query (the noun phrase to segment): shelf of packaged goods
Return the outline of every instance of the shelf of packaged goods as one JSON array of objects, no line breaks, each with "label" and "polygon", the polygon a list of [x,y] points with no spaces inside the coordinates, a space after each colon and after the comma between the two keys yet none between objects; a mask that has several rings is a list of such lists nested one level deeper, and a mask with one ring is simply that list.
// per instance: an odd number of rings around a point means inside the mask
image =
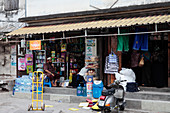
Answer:
[{"label": "shelf of packaged goods", "polygon": [[66,63],[64,62],[51,62],[54,63]]},{"label": "shelf of packaged goods", "polygon": [[84,43],[71,43],[69,44],[67,45],[77,45],[86,44]]},{"label": "shelf of packaged goods", "polygon": [[68,51],[71,53],[82,53],[84,51]]},{"label": "shelf of packaged goods", "polygon": [[69,68],[72,69],[81,69],[79,68]]}]

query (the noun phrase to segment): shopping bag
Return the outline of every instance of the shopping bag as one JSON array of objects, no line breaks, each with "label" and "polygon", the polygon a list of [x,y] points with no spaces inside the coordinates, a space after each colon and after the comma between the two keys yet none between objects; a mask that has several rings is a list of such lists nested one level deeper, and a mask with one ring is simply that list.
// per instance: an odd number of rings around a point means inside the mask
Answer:
[{"label": "shopping bag", "polygon": [[144,58],[143,56],[140,60],[139,65],[139,67],[142,67],[144,64]]}]

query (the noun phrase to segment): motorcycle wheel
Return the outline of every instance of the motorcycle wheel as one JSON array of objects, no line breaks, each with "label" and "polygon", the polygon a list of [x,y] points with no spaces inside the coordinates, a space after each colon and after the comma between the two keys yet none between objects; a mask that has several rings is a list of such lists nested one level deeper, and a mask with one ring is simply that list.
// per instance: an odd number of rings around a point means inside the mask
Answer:
[{"label": "motorcycle wheel", "polygon": [[120,107],[120,110],[123,111],[124,111],[125,107],[125,105],[123,103]]},{"label": "motorcycle wheel", "polygon": [[111,113],[111,110],[108,108],[104,108],[106,109],[102,109],[101,112],[102,113]]}]

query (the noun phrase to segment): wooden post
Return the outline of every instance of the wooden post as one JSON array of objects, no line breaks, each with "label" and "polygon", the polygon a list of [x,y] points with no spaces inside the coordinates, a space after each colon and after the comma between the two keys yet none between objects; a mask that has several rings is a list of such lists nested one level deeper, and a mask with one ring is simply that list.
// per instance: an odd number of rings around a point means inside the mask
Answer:
[{"label": "wooden post", "polygon": [[[111,37],[108,37],[108,54],[112,53],[111,52]],[[107,80],[107,85],[111,84],[111,74],[108,74],[107,77],[108,77]]]},{"label": "wooden post", "polygon": [[[104,49],[105,47],[104,52],[104,62],[105,64],[105,60],[108,53],[107,50],[108,52],[108,37],[104,37],[105,39],[104,44],[105,42]],[[104,74],[104,85],[107,85],[107,74]]]},{"label": "wooden post", "polygon": [[103,80],[104,79],[103,74],[104,70],[103,72],[104,69],[103,64],[104,66],[105,62],[103,62],[103,55],[104,57],[103,52],[103,47],[104,49],[103,44],[103,39],[104,38],[100,37],[98,43],[99,41],[98,45],[99,43],[98,47],[100,48],[98,49],[99,51],[100,60],[99,58],[100,63],[99,61],[100,73],[100,79]]},{"label": "wooden post", "polygon": [[170,33],[168,33],[168,87],[170,87]]},{"label": "wooden post", "polygon": [[[116,53],[117,49],[116,51],[117,47],[117,36],[112,36],[111,39],[111,47],[114,53],[116,54]],[[113,83],[115,79],[116,79],[114,74],[111,74],[111,83]]]}]

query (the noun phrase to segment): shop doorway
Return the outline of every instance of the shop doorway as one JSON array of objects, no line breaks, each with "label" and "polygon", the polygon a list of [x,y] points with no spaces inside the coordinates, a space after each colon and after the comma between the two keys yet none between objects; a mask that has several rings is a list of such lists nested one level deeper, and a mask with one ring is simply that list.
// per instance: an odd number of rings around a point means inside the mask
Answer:
[{"label": "shop doorway", "polygon": [[[169,71],[168,62],[170,62],[169,59],[168,55],[170,54],[170,50],[168,47],[168,33],[155,33],[153,34],[149,34],[148,37],[148,51],[135,50],[135,53],[134,50],[132,48],[134,40],[134,36],[131,36],[129,39],[130,50],[127,52],[122,52],[122,67],[130,68],[135,72],[136,78],[136,82],[140,85],[138,86],[152,87],[156,87],[160,88],[162,87],[166,87],[170,86],[170,80],[168,81],[170,78],[169,75]],[[144,60],[144,64],[141,68],[137,65],[136,67],[132,67],[132,64],[134,60],[138,55],[138,64],[142,56],[146,56]]]}]

